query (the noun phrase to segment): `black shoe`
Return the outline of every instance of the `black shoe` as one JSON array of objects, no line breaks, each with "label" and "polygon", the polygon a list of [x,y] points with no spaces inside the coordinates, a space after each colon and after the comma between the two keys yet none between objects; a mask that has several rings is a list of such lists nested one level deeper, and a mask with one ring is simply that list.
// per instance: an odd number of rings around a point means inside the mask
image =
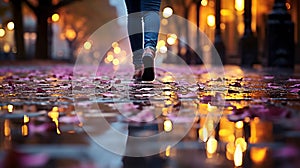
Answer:
[{"label": "black shoe", "polygon": [[144,73],[143,71],[142,80],[145,81],[153,81],[155,79],[154,64],[155,50],[149,47],[147,48],[145,48],[143,55]]}]

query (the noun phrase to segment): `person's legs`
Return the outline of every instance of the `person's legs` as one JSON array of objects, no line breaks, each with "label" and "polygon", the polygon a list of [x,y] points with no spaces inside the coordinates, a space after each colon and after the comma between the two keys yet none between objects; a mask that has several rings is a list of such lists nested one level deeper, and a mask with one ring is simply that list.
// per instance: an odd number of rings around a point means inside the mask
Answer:
[{"label": "person's legs", "polygon": [[143,14],[144,26],[144,51],[143,56],[144,72],[142,78],[143,80],[150,81],[154,80],[155,76],[154,67],[154,60],[157,42],[159,29],[160,27],[160,20],[159,13],[158,13],[160,9],[161,0],[143,0],[141,3],[141,9]]},{"label": "person's legs", "polygon": [[127,9],[128,17],[128,23],[127,25],[130,42],[131,48],[133,55],[133,63],[135,67],[135,70],[140,69],[142,69],[142,56],[143,40],[142,28],[141,11],[141,0],[125,0],[126,5]]},{"label": "person's legs", "polygon": [[144,48],[151,47],[155,48],[157,43],[159,29],[160,27],[160,17],[158,11],[159,13],[160,8],[161,0],[143,0],[141,3],[141,9],[143,13],[144,25]]}]

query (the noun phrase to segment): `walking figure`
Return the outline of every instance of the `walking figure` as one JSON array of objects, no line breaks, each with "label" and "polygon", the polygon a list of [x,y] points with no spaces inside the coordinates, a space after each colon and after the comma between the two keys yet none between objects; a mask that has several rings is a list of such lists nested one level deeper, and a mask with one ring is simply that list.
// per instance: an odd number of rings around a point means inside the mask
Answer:
[{"label": "walking figure", "polygon": [[[160,8],[161,0],[125,0],[128,16],[128,31],[131,47],[133,55],[133,62],[135,71],[134,72],[133,78],[138,81],[152,81],[155,79],[154,62],[155,55],[156,51],[156,47],[158,38],[158,34],[160,26],[160,19],[159,12]],[[139,33],[144,31],[144,38],[143,33]]]}]

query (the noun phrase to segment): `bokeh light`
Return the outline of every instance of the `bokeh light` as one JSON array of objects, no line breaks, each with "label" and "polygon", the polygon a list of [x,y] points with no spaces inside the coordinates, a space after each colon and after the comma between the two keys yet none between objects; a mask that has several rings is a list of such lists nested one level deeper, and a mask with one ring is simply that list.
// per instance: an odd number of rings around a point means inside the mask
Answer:
[{"label": "bokeh light", "polygon": [[7,29],[10,30],[14,30],[15,24],[14,26],[14,22],[10,21],[12,22],[8,22],[7,25]]},{"label": "bokeh light", "polygon": [[87,50],[90,50],[92,46],[92,43],[90,41],[86,41],[84,44],[84,48]]},{"label": "bokeh light", "polygon": [[207,18],[207,22],[208,26],[213,27],[215,26],[215,16],[211,14],[212,15],[208,15]]},{"label": "bokeh light", "polygon": [[2,28],[0,28],[0,37],[4,37],[6,33],[4,29]]},{"label": "bokeh light", "polygon": [[54,13],[51,18],[53,22],[58,22],[60,18],[59,14],[55,13]]},{"label": "bokeh light", "polygon": [[168,17],[172,16],[173,12],[173,9],[170,7],[165,7],[163,10],[163,17],[166,18],[170,18]]}]

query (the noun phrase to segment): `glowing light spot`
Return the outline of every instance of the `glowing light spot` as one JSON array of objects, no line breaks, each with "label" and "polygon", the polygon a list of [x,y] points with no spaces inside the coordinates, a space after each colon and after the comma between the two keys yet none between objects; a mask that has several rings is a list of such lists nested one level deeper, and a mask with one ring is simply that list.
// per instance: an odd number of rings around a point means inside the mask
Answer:
[{"label": "glowing light spot", "polygon": [[226,29],[226,27],[225,23],[221,23],[220,26],[221,29],[224,30]]},{"label": "glowing light spot", "polygon": [[15,26],[14,23],[15,22],[10,21],[12,22],[8,22],[7,25],[7,29],[11,31],[12,30],[13,30]]},{"label": "glowing light spot", "polygon": [[206,142],[208,138],[208,131],[206,127],[202,127],[204,128],[199,129],[198,134],[199,132],[199,139],[203,141],[204,142]]},{"label": "glowing light spot", "polygon": [[247,147],[247,143],[244,138],[237,138],[235,142],[236,147],[238,145],[240,145],[242,152],[246,151]]},{"label": "glowing light spot", "polygon": [[168,20],[164,18],[165,19],[161,19],[161,24],[164,26],[168,25]]},{"label": "glowing light spot", "polygon": [[202,6],[207,6],[208,5],[208,1],[206,0],[202,0],[201,3]]},{"label": "glowing light spot", "polygon": [[119,46],[118,42],[113,42],[112,45],[113,48],[115,48]]},{"label": "glowing light spot", "polygon": [[172,16],[173,12],[173,9],[170,7],[165,7],[163,10],[163,17],[166,18],[170,18],[168,17]]},{"label": "glowing light spot", "polygon": [[172,131],[173,127],[173,124],[171,120],[167,119],[168,120],[165,120],[163,124],[164,126],[164,130],[165,132],[169,132]]},{"label": "glowing light spot", "polygon": [[114,66],[115,65],[119,65],[119,60],[116,58],[112,60],[114,61],[112,62]]},{"label": "glowing light spot", "polygon": [[244,9],[244,0],[235,0],[235,9],[238,11],[243,11]]},{"label": "glowing light spot", "polygon": [[55,13],[54,13],[51,18],[53,22],[58,22],[60,18],[59,14]]},{"label": "glowing light spot", "polygon": [[112,61],[108,61],[107,57],[106,59],[105,57],[104,61],[107,65],[108,64]]},{"label": "glowing light spot", "polygon": [[84,48],[87,50],[90,50],[92,46],[92,43],[88,41],[87,40],[84,44]]},{"label": "glowing light spot", "polygon": [[256,117],[253,119],[254,123],[259,123],[260,121],[261,120],[257,117]]},{"label": "glowing light spot", "polygon": [[233,12],[231,10],[227,9],[221,9],[220,14],[223,16],[229,16],[233,15]]},{"label": "glowing light spot", "polygon": [[159,52],[163,54],[167,53],[168,50],[166,46],[162,46],[159,48]]},{"label": "glowing light spot", "polygon": [[244,124],[243,121],[239,121],[235,123],[235,127],[239,129],[243,128]]},{"label": "glowing light spot", "polygon": [[30,120],[28,116],[26,115],[24,115],[23,120],[24,124],[28,123]]},{"label": "glowing light spot", "polygon": [[209,136],[208,142],[207,140],[206,147],[207,153],[212,154],[213,154],[217,151],[218,143],[216,139],[212,136],[210,138]]},{"label": "glowing light spot", "polygon": [[165,152],[165,154],[168,158],[170,156],[171,148],[171,147],[172,146],[168,145]]},{"label": "glowing light spot", "polygon": [[6,53],[9,53],[11,49],[10,45],[7,43],[5,43],[3,47],[3,51]]},{"label": "glowing light spot", "polygon": [[28,134],[28,126],[26,125],[22,125],[22,129],[21,127],[22,131],[22,136],[27,136]]},{"label": "glowing light spot", "polygon": [[75,30],[74,30],[70,28],[69,28],[67,29],[66,30],[65,37],[69,40],[71,41],[75,39],[77,35],[76,34]]},{"label": "glowing light spot", "polygon": [[10,104],[7,106],[8,112],[12,113],[10,112],[14,112],[13,111],[14,106]]},{"label": "glowing light spot", "polygon": [[121,52],[121,48],[119,47],[115,47],[114,49],[114,53],[117,54],[119,54]]},{"label": "glowing light spot", "polygon": [[215,25],[215,16],[213,15],[208,15],[207,18],[207,25],[211,27],[214,27]]},{"label": "glowing light spot", "polygon": [[249,123],[251,121],[250,117],[247,117],[243,120],[247,123]]},{"label": "glowing light spot", "polygon": [[59,124],[58,120],[59,116],[58,107],[54,107],[53,106],[52,111],[48,112],[48,116],[50,117],[55,124],[56,126],[56,130],[57,134],[61,134],[61,133],[59,129]]},{"label": "glowing light spot", "polygon": [[163,40],[159,40],[157,44],[157,47],[155,48],[159,49],[161,47],[166,45],[166,42]]},{"label": "glowing light spot", "polygon": [[285,3],[287,9],[290,10],[291,8],[291,4],[287,2],[286,1],[286,5]]},{"label": "glowing light spot", "polygon": [[237,144],[234,154],[234,165],[237,167],[242,166],[243,162],[243,157],[242,148],[240,144]]},{"label": "glowing light spot", "polygon": [[250,150],[250,157],[253,162],[257,164],[259,164],[263,162],[266,157],[268,148],[266,147],[261,148],[257,147],[252,147]]},{"label": "glowing light spot", "polygon": [[9,135],[10,137],[11,132],[10,125],[10,121],[6,119],[4,122],[4,136],[8,137]]},{"label": "glowing light spot", "polygon": [[177,35],[175,34],[170,34],[168,38],[167,39],[167,43],[170,45],[174,45],[175,44],[177,39]]},{"label": "glowing light spot", "polygon": [[108,54],[106,58],[108,62],[110,62],[114,60],[114,56],[112,54]]}]

